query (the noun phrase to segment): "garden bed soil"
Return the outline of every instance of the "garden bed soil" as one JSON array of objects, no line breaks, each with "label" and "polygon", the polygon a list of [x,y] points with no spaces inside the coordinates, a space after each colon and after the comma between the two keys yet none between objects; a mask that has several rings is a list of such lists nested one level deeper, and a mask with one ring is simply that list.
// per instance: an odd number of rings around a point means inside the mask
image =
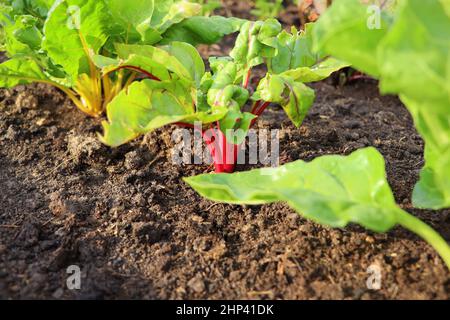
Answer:
[{"label": "garden bed soil", "polygon": [[[448,299],[450,290],[449,272],[434,250],[411,233],[399,228],[387,234],[374,234],[355,226],[344,229],[329,229],[304,220],[284,204],[246,207],[218,204],[203,199],[182,181],[182,177],[208,172],[209,166],[178,166],[172,164],[170,151],[173,146],[170,134],[173,129],[157,131],[119,149],[109,149],[98,142],[96,135],[100,130],[99,120],[89,119],[73,108],[59,91],[42,85],[33,85],[10,90],[1,90],[0,139],[0,298],[51,298],[242,299],[329,299],[333,298],[366,299]],[[423,163],[422,153],[423,145],[406,110],[395,97],[379,97],[375,82],[360,82],[340,89],[325,83],[316,85],[318,99],[301,129],[295,129],[280,110],[271,109],[258,126],[265,129],[272,125],[281,130],[281,163],[300,159],[309,160],[325,154],[347,154],[361,147],[376,146],[386,158],[388,176],[398,202],[407,210],[425,220],[446,238],[450,238],[450,211],[423,211],[411,209],[410,195]],[[79,264],[83,272],[81,291],[71,291],[66,288],[66,267]],[[382,289],[374,292],[366,289],[367,269],[373,263],[382,268]],[[244,171],[251,166],[237,168]]]},{"label": "garden bed soil", "polygon": [[[209,172],[210,166],[177,166],[171,160],[173,127],[155,132],[117,149],[106,148],[98,141],[96,134],[101,131],[100,120],[88,118],[75,109],[62,93],[44,85],[30,85],[0,92],[0,298],[31,299],[119,299],[441,299],[450,298],[450,274],[443,262],[429,245],[406,230],[397,228],[387,234],[374,234],[356,226],[340,229],[330,229],[305,220],[282,203],[262,206],[241,206],[218,204],[203,199],[182,181],[183,177]],[[376,81],[359,81],[340,88],[325,82],[314,85],[318,98],[303,126],[296,130],[280,109],[271,108],[258,124],[260,128],[275,128],[281,131],[281,164],[299,159],[310,160],[325,154],[346,154],[366,146],[375,146],[386,157],[388,178],[398,202],[403,208],[427,222],[450,241],[450,210],[428,211],[412,209],[411,193],[423,163],[423,144],[407,111],[396,97],[380,97]],[[81,290],[67,290],[67,267],[78,264],[82,270]],[[368,268],[377,264],[382,270],[381,290],[367,289]],[[240,165],[237,170],[247,170],[253,167]],[[222,47],[214,46],[210,50],[220,51]]]}]

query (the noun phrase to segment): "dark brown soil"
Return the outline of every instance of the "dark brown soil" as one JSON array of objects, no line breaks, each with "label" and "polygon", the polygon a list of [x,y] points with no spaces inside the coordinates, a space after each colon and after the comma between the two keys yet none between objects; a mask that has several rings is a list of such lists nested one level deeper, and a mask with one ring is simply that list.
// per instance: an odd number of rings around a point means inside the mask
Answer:
[{"label": "dark brown soil", "polygon": [[[448,299],[450,290],[449,272],[432,248],[402,228],[385,235],[372,234],[357,227],[340,230],[331,230],[306,221],[282,204],[266,206],[245,207],[217,204],[204,200],[181,181],[181,177],[209,171],[207,166],[173,166],[170,157],[170,130],[160,131],[114,151],[103,146],[96,140],[95,133],[100,129],[97,120],[88,119],[71,107],[60,93],[43,85],[1,91],[0,143],[0,298],[127,298],[170,299],[192,298],[225,299],[237,298],[326,299],[332,298],[369,299],[393,298]],[[327,84],[317,84],[318,100],[304,126],[298,130],[292,127],[281,111],[271,110],[259,126],[269,128],[268,120],[282,130],[282,163],[300,159],[309,160],[324,154],[347,154],[358,148],[370,145],[376,146],[386,157],[389,178],[398,201],[404,208],[409,209],[411,191],[422,163],[422,143],[407,112],[395,98],[378,96],[375,83],[359,83],[339,90]],[[450,235],[449,211],[432,212],[408,210],[424,219],[448,239]],[[83,269],[82,290],[76,291],[65,290],[66,268],[74,263]],[[367,266],[377,264],[383,269],[383,288],[379,291],[366,290]]]},{"label": "dark brown soil", "polygon": [[[158,131],[124,147],[112,150],[100,144],[95,135],[100,131],[99,121],[87,118],[77,111],[57,90],[41,85],[33,85],[0,92],[0,298],[111,299],[125,298],[142,299],[450,299],[450,273],[433,249],[408,231],[398,228],[387,234],[374,234],[355,226],[344,229],[329,229],[304,220],[284,204],[247,207],[218,204],[202,199],[182,181],[182,177],[208,172],[208,166],[174,166],[169,152],[173,146],[170,137],[173,128]],[[423,143],[415,130],[408,112],[396,98],[379,96],[376,82],[356,82],[339,89],[324,82],[316,85],[318,99],[301,129],[295,129],[280,110],[271,108],[260,124],[261,128],[281,128],[281,163],[299,159],[310,160],[323,154],[346,154],[365,146],[376,146],[386,158],[389,181],[401,206],[430,224],[450,241],[450,210],[424,211],[411,209],[411,193],[423,163]],[[67,268],[70,264],[80,266],[83,273],[81,290],[67,290]],[[368,266],[377,264],[382,269],[382,288],[378,291],[367,290]],[[239,170],[251,168],[243,165]]]}]

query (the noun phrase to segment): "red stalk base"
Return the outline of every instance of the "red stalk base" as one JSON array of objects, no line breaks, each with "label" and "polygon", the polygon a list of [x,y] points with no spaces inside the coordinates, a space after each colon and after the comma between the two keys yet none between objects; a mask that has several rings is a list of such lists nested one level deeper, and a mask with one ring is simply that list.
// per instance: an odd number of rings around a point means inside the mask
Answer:
[{"label": "red stalk base", "polygon": [[216,174],[217,173],[234,173],[237,161],[239,149],[239,145],[228,143],[225,134],[224,135],[220,129],[215,129],[211,128],[203,133],[203,138],[208,148],[213,159]]}]

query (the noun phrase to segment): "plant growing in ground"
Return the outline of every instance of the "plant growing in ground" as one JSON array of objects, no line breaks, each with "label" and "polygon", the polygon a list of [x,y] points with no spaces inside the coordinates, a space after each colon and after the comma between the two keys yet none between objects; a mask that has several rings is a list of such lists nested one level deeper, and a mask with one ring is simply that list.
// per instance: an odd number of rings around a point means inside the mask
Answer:
[{"label": "plant growing in ground", "polygon": [[96,117],[102,114],[107,104],[120,92],[132,84],[140,70],[122,69],[115,73],[102,73],[94,62],[94,57],[100,54],[107,59],[115,59],[119,56],[115,48],[116,43],[151,45],[168,43],[174,40],[185,41],[195,44],[202,43],[210,44],[216,42],[227,33],[235,32],[243,22],[237,19],[227,19],[220,17],[201,17],[201,5],[185,1],[173,0],[148,0],[129,2],[118,0],[40,0],[36,1],[20,0],[7,0],[0,8],[0,22],[4,35],[3,46],[10,60],[0,64],[0,87],[13,87],[19,84],[38,82],[50,84],[65,92],[77,107],[88,115]]},{"label": "plant growing in ground", "polygon": [[217,9],[221,8],[222,6],[222,2],[219,0],[191,0],[191,2],[197,3],[201,5],[202,7],[202,14],[205,16],[209,16]]},{"label": "plant growing in ground", "polygon": [[254,6],[255,7],[251,12],[251,14],[255,16],[260,20],[265,20],[271,18],[275,18],[279,16],[283,10],[284,9],[283,4],[283,0],[256,0]]},{"label": "plant growing in ground", "polygon": [[304,217],[318,223],[331,227],[342,228],[351,223],[355,223],[375,232],[386,232],[395,226],[399,225],[417,234],[433,246],[450,269],[450,248],[446,242],[437,232],[420,220],[398,207],[386,178],[385,165],[382,155],[373,148],[367,148],[355,152],[349,156],[323,156],[309,163],[300,160],[275,169],[269,168],[234,174],[207,174],[185,179],[199,194],[213,201],[244,205],[257,205],[273,203],[278,201],[285,202]]},{"label": "plant growing in ground", "polygon": [[[296,127],[301,125],[315,98],[314,91],[304,83],[323,80],[331,74],[348,65],[339,61],[311,51],[313,25],[308,25],[305,31],[299,31],[294,28],[289,32],[283,31],[278,21],[271,19],[264,22],[247,22],[242,27],[234,48],[228,57],[214,57],[210,59],[211,72],[205,72],[205,67],[201,58],[195,49],[189,45],[176,42],[164,47],[119,45],[116,49],[121,59],[115,61],[98,57],[98,65],[103,67],[103,73],[107,74],[114,70],[127,67],[138,69],[147,74],[149,79],[131,85],[128,90],[121,93],[107,107],[108,122],[104,122],[104,134],[101,141],[111,146],[118,146],[131,140],[142,134],[171,123],[193,127],[196,121],[201,121],[204,140],[208,146],[215,164],[216,172],[234,172],[238,150],[245,139],[249,129],[271,103],[281,105]],[[252,69],[265,63],[268,71],[256,87],[255,93],[250,97],[249,88],[251,84]]]},{"label": "plant growing in ground", "polygon": [[[394,17],[387,11],[378,16],[358,0],[337,1],[319,21],[313,32],[317,49],[354,63],[355,67],[381,79],[381,90],[386,93],[398,93],[411,112],[420,131],[426,141],[425,157],[427,162],[413,196],[414,204],[421,207],[436,208],[448,207],[450,202],[450,88],[448,63],[450,55],[450,5],[448,1],[428,1],[410,0],[401,2]],[[252,205],[272,203],[278,201],[285,202],[305,217],[322,224],[333,227],[343,227],[350,223],[357,223],[374,232],[386,232],[396,225],[400,225],[420,236],[435,248],[450,270],[450,248],[446,241],[427,225],[397,206],[387,181],[384,162],[380,153],[371,147],[355,152],[348,157],[336,156],[323,156],[309,163],[298,161],[276,169],[264,169],[229,175],[220,174],[199,176],[185,179],[193,188],[206,198],[221,202]],[[368,18],[380,18],[379,22]],[[376,28],[367,28],[374,24]]]},{"label": "plant growing in ground", "polygon": [[358,0],[344,1],[336,0],[332,6],[319,21],[315,30],[316,48],[352,63],[354,67],[380,80],[381,92],[388,94],[398,94],[412,115],[417,128],[425,141],[425,167],[422,171],[420,180],[416,186],[413,195],[413,202],[416,207],[436,209],[450,207],[450,70],[447,65],[450,58],[450,2],[446,0],[426,1],[414,0],[393,2],[398,2],[397,10],[388,0],[384,2],[386,9],[379,15]]}]

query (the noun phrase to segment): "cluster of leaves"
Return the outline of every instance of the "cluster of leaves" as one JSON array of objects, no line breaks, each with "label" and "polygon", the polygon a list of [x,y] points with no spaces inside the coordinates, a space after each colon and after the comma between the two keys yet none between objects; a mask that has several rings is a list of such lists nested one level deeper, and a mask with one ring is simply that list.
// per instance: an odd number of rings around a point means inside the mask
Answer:
[{"label": "cluster of leaves", "polygon": [[[414,0],[400,1],[397,10],[384,10],[379,17],[377,11],[358,0],[337,0],[319,21],[312,31],[316,50],[350,62],[358,69],[381,79],[381,88],[384,93],[398,94],[411,112],[416,124],[426,143],[426,166],[414,191],[413,200],[416,206],[436,209],[450,206],[450,70],[448,66],[450,55],[450,2],[446,0],[428,1]],[[399,224],[420,236],[433,246],[450,269],[450,248],[446,241],[427,225],[398,207],[386,179],[385,165],[382,155],[372,147],[354,152],[348,157],[334,156],[321,157],[309,163],[299,161],[274,169],[263,169],[234,174],[209,174],[185,179],[193,188],[206,198],[220,202],[255,205],[284,201],[305,217],[322,224],[333,227],[343,227],[350,223],[356,223],[376,232],[385,232]],[[378,28],[370,29],[374,24]]]},{"label": "cluster of leaves", "polygon": [[[417,207],[437,209],[450,207],[450,72],[449,66],[450,56],[450,2],[446,0],[426,1],[416,0],[398,1],[397,11],[384,10],[379,17],[379,25],[377,26],[377,14],[356,0],[336,2],[320,20],[316,29],[317,47],[332,55],[350,62],[358,69],[380,79],[381,92],[388,94],[398,94],[411,113],[418,130],[424,139],[426,146],[425,152],[426,164],[421,174],[421,178],[414,191],[413,202]],[[376,28],[369,29],[370,24]]]},{"label": "cluster of leaves", "polygon": [[2,45],[10,60],[0,65],[0,87],[8,87],[35,82],[49,83],[64,91],[79,109],[91,116],[100,116],[107,105],[120,92],[131,84],[139,73],[139,70],[121,69],[114,73],[105,73],[95,64],[95,55],[101,55],[106,58],[116,59],[120,56],[116,48],[117,44],[152,45],[169,43],[178,40],[194,44],[205,43],[209,44],[219,41],[225,34],[235,32],[242,23],[239,19],[230,18],[200,16],[202,8],[199,4],[177,0],[147,0],[128,2],[117,0],[6,0],[0,7],[0,24],[4,33]]},{"label": "cluster of leaves", "polygon": [[284,8],[283,4],[283,0],[256,0],[254,5],[254,9],[250,13],[258,18],[258,19],[263,20],[271,18],[275,18],[278,17],[283,10]]},{"label": "cluster of leaves", "polygon": [[[243,142],[251,125],[270,103],[280,104],[297,127],[301,125],[315,98],[314,91],[304,83],[323,80],[347,64],[320,54],[312,53],[312,33],[313,25],[308,25],[305,31],[299,31],[293,28],[290,33],[282,30],[280,23],[273,18],[266,21],[246,22],[242,26],[234,48],[228,57],[210,57],[210,72],[206,72],[205,65],[196,50],[186,43],[174,42],[164,47],[117,45],[120,60],[105,59],[99,58],[97,65],[103,64],[104,74],[123,65],[135,66],[149,75],[149,79],[134,83],[109,104],[107,111],[108,121],[104,123],[104,134],[101,140],[107,145],[118,146],[159,127],[172,123],[181,123],[193,126],[196,121],[217,126],[222,143],[214,147],[211,154],[225,156],[225,146],[232,144],[235,148]],[[261,81],[251,97],[249,87],[252,68],[266,63],[268,73]],[[254,105],[250,111],[246,108],[252,100]],[[231,162],[228,171],[233,171],[235,165]],[[222,172],[222,166],[217,171]]]}]

